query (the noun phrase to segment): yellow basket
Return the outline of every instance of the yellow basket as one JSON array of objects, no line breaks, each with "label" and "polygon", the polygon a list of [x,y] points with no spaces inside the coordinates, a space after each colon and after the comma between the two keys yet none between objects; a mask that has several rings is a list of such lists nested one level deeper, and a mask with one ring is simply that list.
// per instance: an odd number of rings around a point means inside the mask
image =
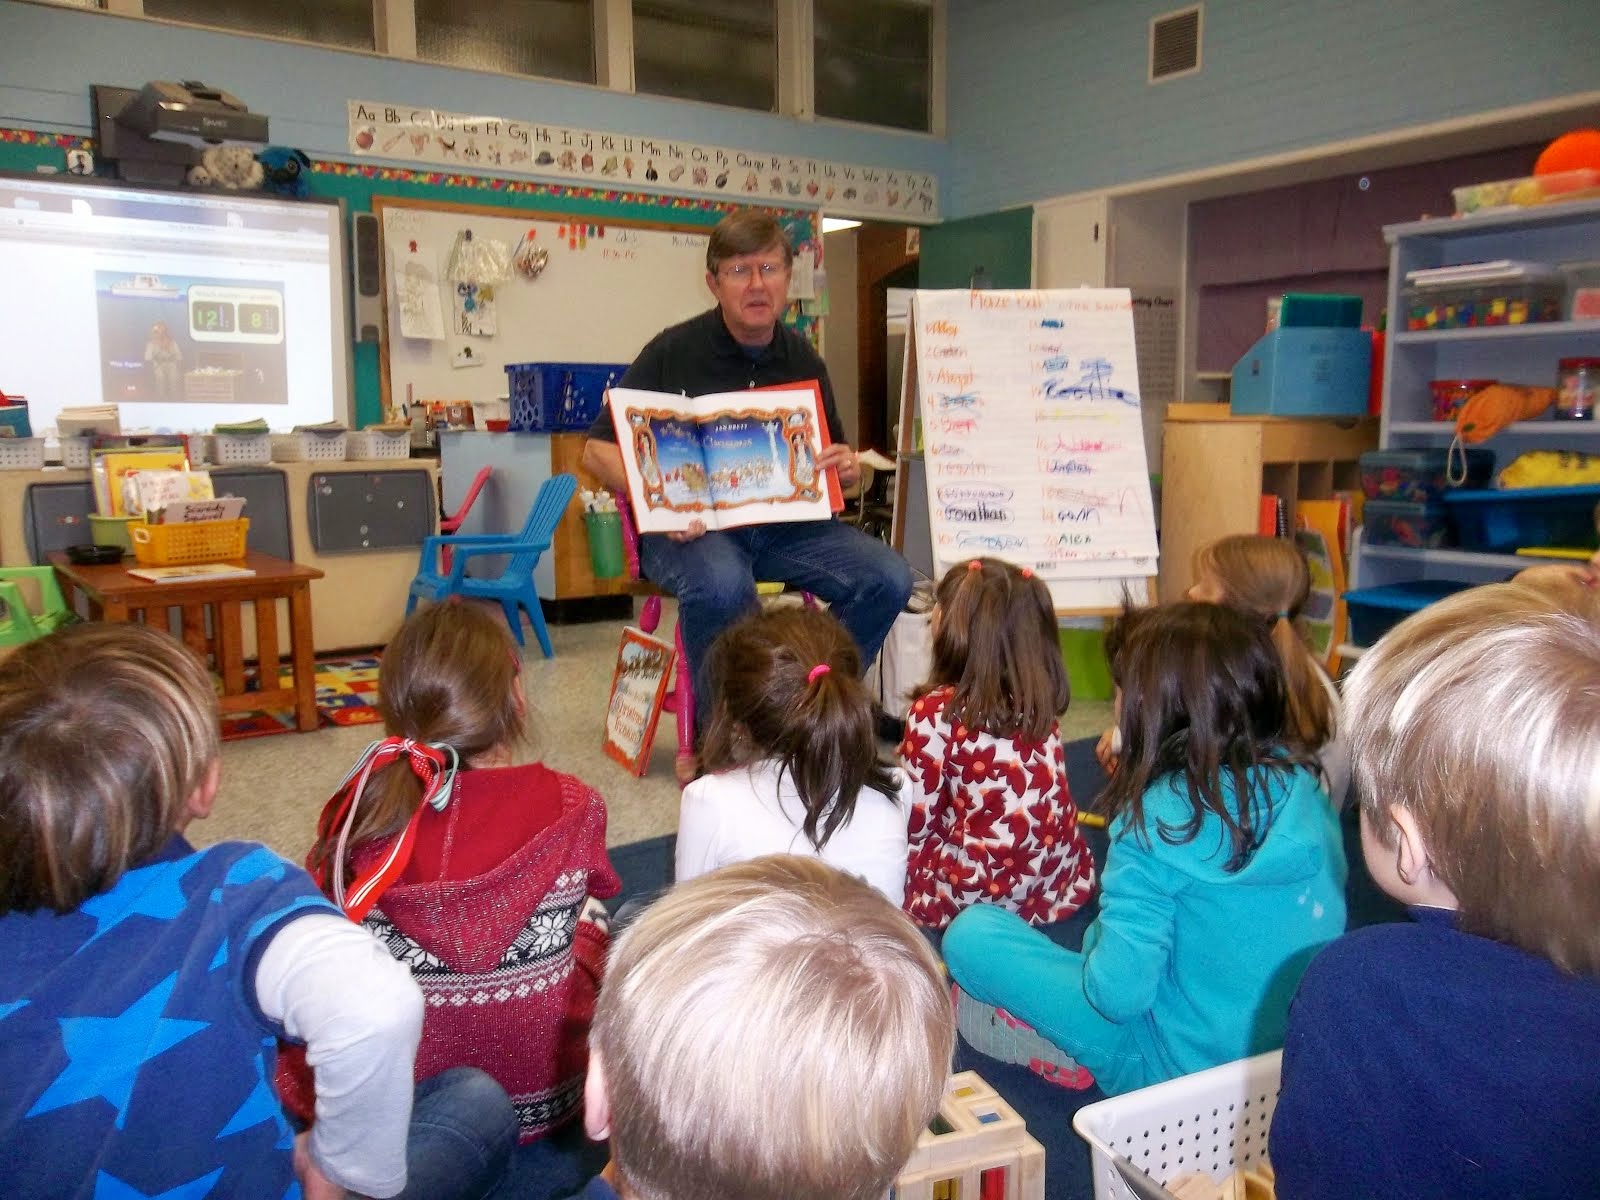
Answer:
[{"label": "yellow basket", "polygon": [[249,521],[246,517],[240,519],[168,524],[132,524],[130,530],[135,558],[143,566],[167,566],[240,559],[244,556]]}]

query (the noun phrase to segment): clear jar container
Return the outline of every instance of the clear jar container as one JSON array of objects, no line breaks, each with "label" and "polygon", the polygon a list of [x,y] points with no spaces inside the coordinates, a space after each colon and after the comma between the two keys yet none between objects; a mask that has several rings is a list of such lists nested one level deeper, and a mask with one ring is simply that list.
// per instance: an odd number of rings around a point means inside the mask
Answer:
[{"label": "clear jar container", "polygon": [[1553,415],[1557,420],[1590,420],[1594,418],[1596,405],[1600,398],[1600,357],[1573,357],[1560,359],[1558,365],[1557,395]]}]

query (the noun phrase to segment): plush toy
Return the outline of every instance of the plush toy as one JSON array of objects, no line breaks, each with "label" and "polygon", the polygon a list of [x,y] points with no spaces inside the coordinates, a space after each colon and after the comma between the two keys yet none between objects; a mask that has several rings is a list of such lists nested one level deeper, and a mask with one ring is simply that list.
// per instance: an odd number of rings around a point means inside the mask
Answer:
[{"label": "plush toy", "polygon": [[222,188],[233,190],[257,190],[262,184],[265,172],[247,147],[239,145],[208,146],[199,165],[190,168],[185,178],[190,186]]},{"label": "plush toy", "polygon": [[295,198],[305,198],[308,193],[308,176],[311,164],[308,156],[299,150],[286,147],[268,146],[257,157],[260,164],[264,169],[265,177],[264,189],[270,192]]}]

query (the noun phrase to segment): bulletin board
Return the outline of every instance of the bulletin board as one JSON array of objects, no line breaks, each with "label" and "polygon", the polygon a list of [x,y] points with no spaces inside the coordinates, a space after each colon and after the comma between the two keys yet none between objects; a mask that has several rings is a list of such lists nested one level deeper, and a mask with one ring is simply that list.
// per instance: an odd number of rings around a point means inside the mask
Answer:
[{"label": "bulletin board", "polygon": [[[626,363],[660,330],[703,311],[714,302],[705,284],[706,230],[633,221],[609,221],[488,206],[375,197],[373,208],[381,223],[385,309],[382,352],[384,406],[406,399],[488,401],[506,393],[505,364],[535,361]],[[532,278],[516,270],[491,286],[487,300],[478,299],[472,285],[449,277],[448,263],[468,234],[477,246],[495,246],[508,254],[521,244],[542,252],[543,264]],[[416,287],[433,288],[432,303],[418,308]],[[491,335],[474,333],[485,326],[474,315],[492,310]],[[401,301],[407,271],[413,275],[408,312]],[[406,336],[409,331],[440,336]]]},{"label": "bulletin board", "polygon": [[[894,536],[899,547],[916,521],[918,538],[926,526],[933,577],[963,560],[991,555],[1031,569],[1047,584],[1060,616],[1112,614],[1125,596],[1150,599],[1157,560],[1154,514],[1144,449],[1132,299],[1127,289],[1007,290],[918,290],[911,295],[901,411],[918,417],[901,423],[901,457],[923,469],[898,472]],[[924,492],[912,496],[913,476]]]}]

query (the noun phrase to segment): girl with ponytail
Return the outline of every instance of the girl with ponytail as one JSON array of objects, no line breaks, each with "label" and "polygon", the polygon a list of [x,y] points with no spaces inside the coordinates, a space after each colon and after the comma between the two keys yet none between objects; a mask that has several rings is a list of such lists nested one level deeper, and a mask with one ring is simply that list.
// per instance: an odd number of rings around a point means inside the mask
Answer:
[{"label": "girl with ponytail", "polygon": [[897,773],[878,759],[871,699],[860,681],[860,658],[853,639],[832,615],[807,608],[782,608],[753,614],[725,630],[712,648],[708,672],[713,684],[712,709],[700,757],[704,774],[683,789],[676,854],[676,879],[680,882],[726,865],[767,854],[784,853],[814,857],[865,880],[898,906],[903,900],[906,871],[906,814]]},{"label": "girl with ponytail", "polygon": [[1310,591],[1310,575],[1303,555],[1290,540],[1264,536],[1240,535],[1223,538],[1201,549],[1196,556],[1195,583],[1188,592],[1188,599],[1226,605],[1266,621],[1284,671],[1288,732],[1319,758],[1331,801],[1342,808],[1350,779],[1350,752],[1339,727],[1341,706],[1336,688],[1303,639],[1296,625]]},{"label": "girl with ponytail", "polygon": [[[1194,582],[1186,594],[1187,600],[1225,605],[1265,621],[1280,659],[1285,681],[1286,734],[1318,758],[1329,796],[1336,807],[1343,807],[1350,778],[1350,751],[1340,729],[1340,699],[1335,685],[1310,651],[1296,626],[1310,591],[1310,576],[1304,557],[1290,540],[1267,536],[1236,534],[1206,545],[1194,556]],[[1114,727],[1104,733],[1096,752],[1108,775],[1114,771],[1120,752]]]}]

